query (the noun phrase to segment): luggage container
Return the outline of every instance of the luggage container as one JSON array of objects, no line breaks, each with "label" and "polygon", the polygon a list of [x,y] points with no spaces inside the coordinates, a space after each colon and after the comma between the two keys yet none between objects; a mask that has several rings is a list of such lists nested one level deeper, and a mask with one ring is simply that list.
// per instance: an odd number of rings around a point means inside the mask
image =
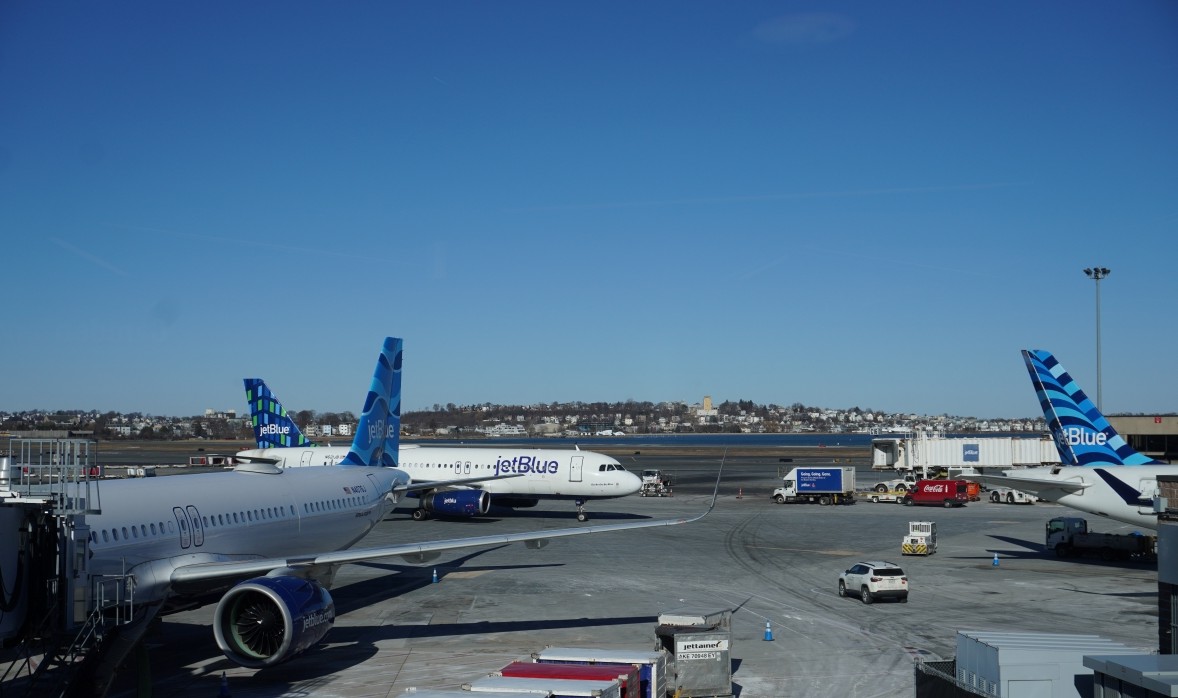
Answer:
[{"label": "luggage container", "polygon": [[638,667],[641,695],[645,698],[664,698],[667,693],[667,653],[663,651],[591,648],[548,647],[531,655],[536,662],[543,663],[556,662],[582,664],[596,664],[600,663],[619,664],[629,664]]},{"label": "luggage container", "polygon": [[498,676],[492,675],[462,685],[463,690],[473,693],[501,694],[522,693],[560,698],[620,698],[620,687],[617,681],[543,679]]},{"label": "luggage container", "polygon": [[618,681],[621,691],[621,698],[638,698],[641,692],[638,667],[630,664],[590,664],[521,662],[517,661],[507,665],[495,673],[507,677],[550,679]]}]

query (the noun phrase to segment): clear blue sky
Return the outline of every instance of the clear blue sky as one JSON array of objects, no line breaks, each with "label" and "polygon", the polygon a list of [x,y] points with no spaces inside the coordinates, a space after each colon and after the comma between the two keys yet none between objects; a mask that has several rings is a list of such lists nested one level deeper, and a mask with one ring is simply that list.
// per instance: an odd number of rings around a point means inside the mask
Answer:
[{"label": "clear blue sky", "polygon": [[0,5],[0,275],[5,320],[0,352],[0,410],[77,408],[187,415],[212,407],[244,409],[241,378],[264,377],[290,409],[358,410],[383,336],[405,337],[404,408],[444,403],[726,399],[981,416],[1039,415],[1018,350],[1048,348],[1095,394],[1094,284],[1081,271],[1096,264],[1114,270],[1101,284],[1105,411],[1174,412],[1178,345],[1178,2],[1045,2],[415,2],[7,2]]}]

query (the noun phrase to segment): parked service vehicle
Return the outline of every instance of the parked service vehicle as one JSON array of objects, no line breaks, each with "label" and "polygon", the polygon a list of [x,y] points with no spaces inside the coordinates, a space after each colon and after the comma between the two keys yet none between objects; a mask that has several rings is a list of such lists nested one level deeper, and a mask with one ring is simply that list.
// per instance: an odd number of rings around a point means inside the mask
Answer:
[{"label": "parked service vehicle", "polygon": [[903,478],[886,480],[879,483],[872,489],[877,492],[884,492],[895,491],[904,492],[914,485],[918,478],[910,475]]},{"label": "parked service vehicle", "polygon": [[989,497],[990,501],[995,503],[1020,504],[1033,504],[1037,499],[1035,495],[1026,493],[1021,491],[1006,487],[996,487],[990,491]]},{"label": "parked service vehicle", "polygon": [[905,494],[899,502],[906,506],[918,505],[951,507],[956,506],[963,506],[970,500],[969,487],[970,483],[964,480],[919,480]]},{"label": "parked service vehicle", "polygon": [[936,523],[929,521],[910,521],[907,535],[902,540],[902,555],[931,555],[937,551]]},{"label": "parked service vehicle", "polygon": [[774,501],[780,504],[789,503],[817,503],[821,505],[838,504],[853,504],[855,500],[855,468],[850,466],[836,466],[834,467],[799,467],[791,469],[783,478],[783,487],[775,489],[771,496]]},{"label": "parked service vehicle", "polygon": [[902,568],[894,563],[883,561],[866,561],[857,563],[840,574],[838,585],[838,596],[858,595],[864,604],[871,604],[874,600],[882,598],[894,598],[906,603],[908,598],[909,588],[908,579]]},{"label": "parked service vehicle", "polygon": [[1045,547],[1055,551],[1057,557],[1080,556],[1086,553],[1098,554],[1103,560],[1138,560],[1147,561],[1156,559],[1156,537],[1137,533],[1125,534],[1095,533],[1089,532],[1086,519],[1075,517],[1055,517],[1047,522]]},{"label": "parked service vehicle", "polygon": [[656,469],[642,470],[640,495],[644,497],[649,496],[669,496],[671,493],[671,481],[670,476]]},{"label": "parked service vehicle", "polygon": [[885,502],[898,502],[905,493],[904,490],[872,490],[868,491],[861,491],[856,494],[857,499],[863,499],[874,503]]}]

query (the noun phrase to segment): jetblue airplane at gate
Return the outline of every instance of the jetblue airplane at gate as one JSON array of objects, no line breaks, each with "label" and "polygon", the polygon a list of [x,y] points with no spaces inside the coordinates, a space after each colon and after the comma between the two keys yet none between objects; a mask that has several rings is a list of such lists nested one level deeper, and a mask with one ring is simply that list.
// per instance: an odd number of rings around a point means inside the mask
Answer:
[{"label": "jetblue airplane at gate", "polygon": [[1024,350],[1022,354],[1049,428],[1055,440],[1063,465],[1007,470],[1004,476],[982,475],[969,477],[994,485],[1008,486],[1078,510],[1147,529],[1157,529],[1157,518],[1152,501],[1157,491],[1157,477],[1161,474],[1178,474],[1178,467],[1152,459],[1136,451],[1121,437],[1050,352],[1043,350]]},{"label": "jetblue airplane at gate", "polygon": [[[626,470],[616,459],[602,454],[574,449],[509,449],[486,447],[459,447],[400,445],[391,434],[385,451],[398,453],[398,466],[410,475],[412,482],[433,481],[437,486],[418,490],[418,506],[412,513],[414,520],[424,520],[434,514],[446,516],[477,516],[487,514],[491,504],[508,507],[533,507],[541,500],[571,500],[576,504],[578,521],[588,521],[585,501],[622,497],[636,493],[641,487],[641,478]],[[246,378],[244,383],[258,448],[237,452],[237,458],[271,462],[285,468],[304,466],[328,466],[338,464],[347,454],[348,448],[315,445],[305,437],[262,379]],[[489,477],[509,474],[517,476],[464,484],[472,477]]]},{"label": "jetblue airplane at gate", "polygon": [[441,551],[630,529],[676,525],[700,519],[712,509],[692,518],[666,519],[361,548],[353,548],[407,493],[439,486],[433,482],[410,483],[410,475],[395,463],[401,400],[402,340],[388,337],[384,343],[351,447],[335,467],[280,468],[268,463],[246,463],[229,472],[101,482],[97,514],[87,515],[89,575],[127,575],[141,619],[206,603],[216,603],[212,629],[218,646],[230,660],[247,667],[266,667],[288,660],[316,644],[334,624],[335,608],[328,590],[339,565],[395,556],[419,563],[437,556]]}]

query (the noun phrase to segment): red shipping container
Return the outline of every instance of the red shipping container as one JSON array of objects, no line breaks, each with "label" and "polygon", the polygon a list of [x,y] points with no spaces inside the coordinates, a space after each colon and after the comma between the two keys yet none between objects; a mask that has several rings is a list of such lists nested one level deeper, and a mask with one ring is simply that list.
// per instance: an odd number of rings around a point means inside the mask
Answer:
[{"label": "red shipping container", "polygon": [[639,667],[629,664],[612,664],[604,663],[588,665],[584,664],[577,664],[525,662],[513,662],[496,672],[504,676],[524,678],[573,679],[582,680],[618,680],[621,684],[622,698],[640,698],[641,694]]}]

